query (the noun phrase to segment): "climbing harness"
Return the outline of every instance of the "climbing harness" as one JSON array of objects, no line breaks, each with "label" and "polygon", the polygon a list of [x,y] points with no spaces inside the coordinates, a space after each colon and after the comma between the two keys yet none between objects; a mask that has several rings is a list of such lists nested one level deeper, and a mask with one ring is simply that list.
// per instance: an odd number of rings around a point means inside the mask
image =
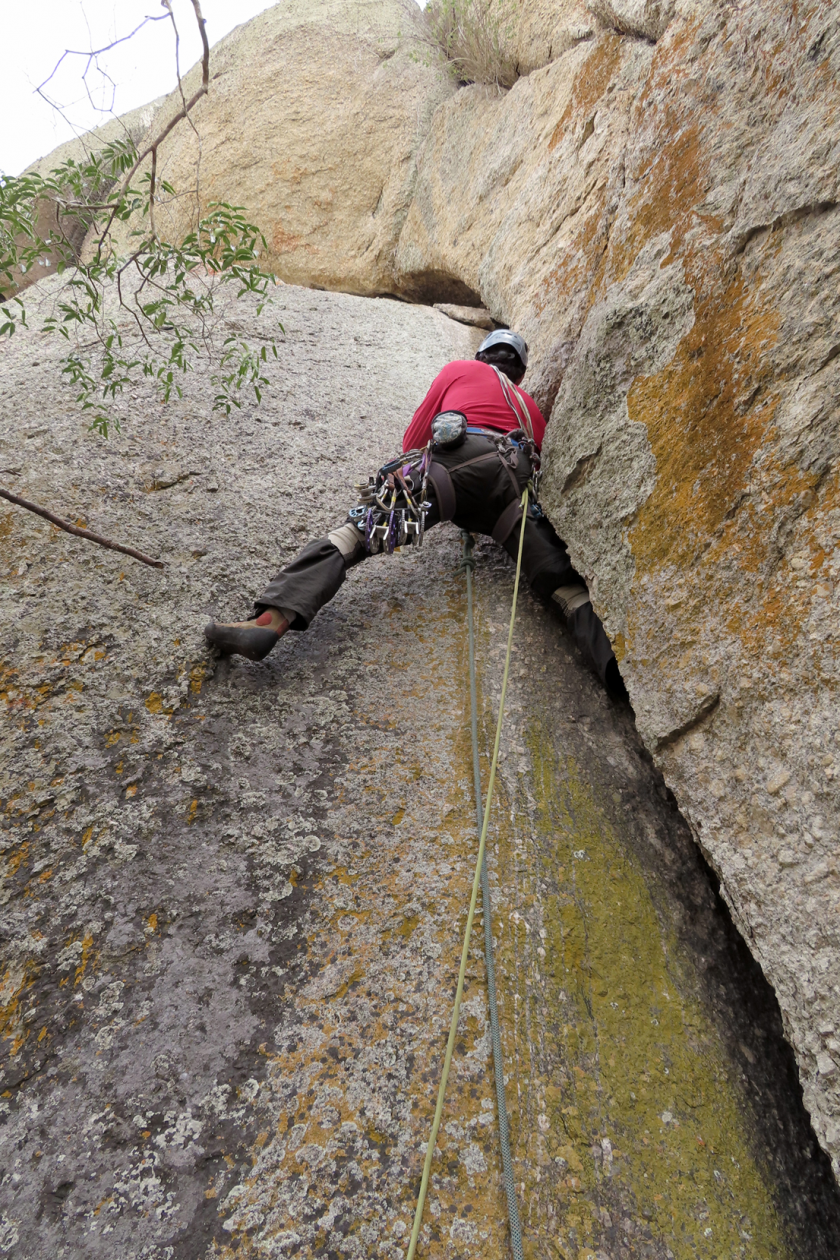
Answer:
[{"label": "climbing harness", "polygon": [[530,414],[524,400],[520,395],[518,389],[496,365],[491,364],[500,384],[506,402],[524,431],[528,436],[532,444],[534,443],[533,429]]},{"label": "climbing harness", "polygon": [[[426,447],[410,451],[388,462],[363,485],[358,485],[359,503],[349,511],[348,523],[354,527],[369,554],[382,552],[391,554],[398,548],[413,544],[422,545],[427,515],[432,505],[427,496],[430,484],[435,494],[440,520],[452,520],[456,510],[456,495],[449,469],[435,457],[436,452],[451,452],[463,443],[467,435],[482,436],[491,444],[490,449],[457,465],[457,472],[471,465],[499,458],[509,474],[516,496],[501,515],[491,535],[498,542],[503,543],[519,521],[522,511],[519,501],[520,491],[515,472],[521,455],[526,454],[530,462],[532,487],[536,498],[539,458],[527,411],[520,399],[522,414],[509,402],[514,414],[524,427],[508,433],[469,425],[464,414],[457,411],[440,412],[432,421],[432,437]],[[499,374],[504,389],[509,383]]]},{"label": "climbing harness", "polygon": [[486,806],[482,814],[478,749],[471,569],[474,563],[470,550],[464,561],[467,574],[471,688],[471,720],[473,744],[473,767],[476,792],[476,811],[480,838],[451,1022],[431,1132],[427,1145],[417,1205],[406,1260],[413,1260],[418,1241],[436,1141],[442,1117],[444,1099],[457,1034],[470,942],[479,886],[482,891],[491,1027],[503,1167],[514,1260],[522,1260],[521,1229],[515,1195],[504,1092],[502,1056],[495,997],[495,973],[492,956],[492,930],[489,889],[485,863],[486,838],[492,804],[499,753],[521,569],[529,490],[526,486],[518,505],[521,512],[521,526],[507,647],[493,752],[487,789]]}]

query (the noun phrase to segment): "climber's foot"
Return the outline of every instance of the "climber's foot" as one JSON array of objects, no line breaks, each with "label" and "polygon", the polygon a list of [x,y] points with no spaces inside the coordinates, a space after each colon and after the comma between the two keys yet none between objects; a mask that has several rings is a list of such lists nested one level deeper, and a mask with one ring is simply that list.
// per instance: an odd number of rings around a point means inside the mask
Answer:
[{"label": "climber's foot", "polygon": [[240,654],[251,660],[258,661],[268,655],[289,626],[289,622],[278,609],[271,608],[266,610],[254,619],[237,623],[221,623],[211,622],[205,627],[204,634],[209,643],[225,654]]}]

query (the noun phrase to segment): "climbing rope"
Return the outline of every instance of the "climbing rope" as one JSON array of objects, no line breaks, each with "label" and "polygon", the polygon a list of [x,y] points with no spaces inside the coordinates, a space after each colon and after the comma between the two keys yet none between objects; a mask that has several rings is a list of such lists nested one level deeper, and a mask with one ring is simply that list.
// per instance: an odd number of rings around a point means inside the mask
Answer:
[{"label": "climbing rope", "polygon": [[[481,865],[481,885],[486,969],[498,1121],[504,1186],[507,1200],[511,1245],[514,1260],[523,1260],[521,1228],[513,1174],[508,1118],[505,1097],[503,1060],[496,995],[496,986],[492,931],[492,910],[486,856],[485,852]],[[483,831],[483,816],[478,742],[475,646],[473,607],[472,572],[475,562],[472,552],[473,538],[467,531],[462,531],[463,563],[466,572],[468,603],[468,622],[472,749],[475,801],[478,834]]]},{"label": "climbing rope", "polygon": [[[495,999],[495,973],[492,964],[492,925],[490,919],[490,899],[485,867],[486,839],[497,769],[506,692],[509,674],[527,512],[528,488],[522,494],[522,517],[513,596],[501,693],[485,808],[482,815],[477,746],[477,714],[475,692],[474,636],[472,611],[471,564],[467,565],[473,749],[473,763],[476,788],[476,803],[480,840],[464,937],[452,1016],[434,1117],[426,1151],[420,1189],[406,1260],[414,1260],[428,1187],[434,1151],[442,1116],[445,1095],[458,1027],[472,929],[479,887],[482,887],[485,929],[485,947],[488,960],[488,984],[491,988],[491,1025],[503,1164],[511,1231],[511,1239],[515,1260],[522,1260],[521,1232],[513,1182],[504,1091],[501,1048]],[[495,1035],[492,1029],[495,1014]]]}]

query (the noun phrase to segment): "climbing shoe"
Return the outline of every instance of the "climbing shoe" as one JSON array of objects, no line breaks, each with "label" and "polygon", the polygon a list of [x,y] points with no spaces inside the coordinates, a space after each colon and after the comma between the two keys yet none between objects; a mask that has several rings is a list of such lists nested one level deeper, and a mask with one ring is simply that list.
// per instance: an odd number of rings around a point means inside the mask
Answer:
[{"label": "climbing shoe", "polygon": [[278,641],[279,635],[269,628],[239,626],[211,622],[204,629],[205,639],[224,654],[240,654],[251,660],[259,661],[269,654]]},{"label": "climbing shoe", "polygon": [[269,654],[290,624],[277,610],[266,610],[257,619],[247,622],[226,624],[211,622],[204,628],[204,634],[209,643],[225,654],[240,654],[251,660],[259,661]]}]

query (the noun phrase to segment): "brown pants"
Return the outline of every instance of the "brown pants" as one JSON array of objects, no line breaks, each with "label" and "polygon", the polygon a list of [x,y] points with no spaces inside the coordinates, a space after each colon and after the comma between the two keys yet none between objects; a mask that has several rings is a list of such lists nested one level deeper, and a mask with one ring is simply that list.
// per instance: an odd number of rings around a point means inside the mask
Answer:
[{"label": "brown pants", "polygon": [[[426,517],[426,530],[446,518],[465,530],[495,536],[514,559],[518,554],[521,514],[513,507],[530,479],[531,465],[526,450],[518,448],[515,467],[505,462],[490,439],[471,433],[457,450],[437,452],[434,462],[441,467],[429,481],[433,504]],[[327,537],[310,543],[276,576],[256,602],[257,613],[273,606],[295,614],[289,629],[305,631],[321,607],[331,600],[343,583],[347,569],[369,557],[360,532],[358,546],[347,556]],[[538,507],[530,505],[526,519],[522,563],[524,573],[534,593],[547,598],[560,587],[584,583],[571,564],[566,547]],[[584,657],[603,682],[614,653],[605,632],[589,601],[568,616],[568,626]]]}]

